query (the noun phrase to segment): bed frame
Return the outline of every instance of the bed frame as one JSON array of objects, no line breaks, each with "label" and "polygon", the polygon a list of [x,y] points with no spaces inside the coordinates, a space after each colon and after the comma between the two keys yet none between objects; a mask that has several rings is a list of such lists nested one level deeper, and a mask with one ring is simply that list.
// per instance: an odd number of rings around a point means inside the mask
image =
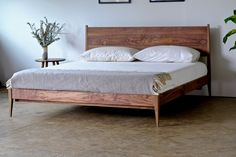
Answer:
[{"label": "bed frame", "polygon": [[209,96],[211,96],[211,79],[210,56],[210,37],[209,39],[210,30],[209,25],[205,26],[188,26],[184,27],[180,26],[176,27],[90,27],[86,26],[86,50],[102,46],[125,46],[140,49],[156,45],[178,45],[191,47],[200,51],[202,56],[206,58],[206,61],[208,70],[208,74],[202,77],[167,91],[158,95],[147,95],[127,94],[107,93],[103,93],[68,91],[54,91],[48,90],[26,89],[8,89],[10,117],[12,117],[13,105],[13,101],[30,101],[74,103],[75,105],[91,106],[116,107],[123,108],[151,109],[155,111],[156,126],[159,126],[159,119],[160,105],[170,101],[185,94],[186,93],[196,89],[201,89],[204,85],[208,85]]}]

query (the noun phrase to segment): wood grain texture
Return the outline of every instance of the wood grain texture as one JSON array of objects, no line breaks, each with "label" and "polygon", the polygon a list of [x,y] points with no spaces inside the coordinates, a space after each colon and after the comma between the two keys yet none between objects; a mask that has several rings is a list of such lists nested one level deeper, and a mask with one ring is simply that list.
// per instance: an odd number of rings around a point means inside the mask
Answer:
[{"label": "wood grain texture", "polygon": [[54,102],[60,102],[77,103],[78,105],[83,104],[93,104],[92,107],[95,104],[101,104],[96,106],[106,105],[104,104],[114,105],[121,106],[119,107],[126,106],[133,106],[133,108],[149,108],[153,109],[154,108],[153,103],[154,95],[142,95],[124,94],[104,93],[84,92],[62,91],[54,91],[42,90],[20,89],[12,89],[13,97],[14,99],[25,100],[41,101]]},{"label": "wood grain texture", "polygon": [[125,46],[135,48],[140,50],[151,46],[162,45],[178,45],[191,47],[198,50],[202,52],[203,55],[207,55],[210,51],[209,36],[209,25],[207,26],[190,26],[180,27],[182,26],[176,27],[90,27],[86,26],[86,48],[89,49],[102,46]]},{"label": "wood grain texture", "polygon": [[163,93],[159,94],[160,100],[160,104],[163,104],[175,99],[191,91],[198,89],[202,87],[208,83],[208,77],[207,75],[202,77],[187,83],[170,90],[167,91]]},{"label": "wood grain texture", "polygon": [[154,100],[153,105],[154,105],[155,117],[156,126],[159,127],[159,121],[160,117],[159,119],[160,115],[160,96],[156,96],[153,100]]}]

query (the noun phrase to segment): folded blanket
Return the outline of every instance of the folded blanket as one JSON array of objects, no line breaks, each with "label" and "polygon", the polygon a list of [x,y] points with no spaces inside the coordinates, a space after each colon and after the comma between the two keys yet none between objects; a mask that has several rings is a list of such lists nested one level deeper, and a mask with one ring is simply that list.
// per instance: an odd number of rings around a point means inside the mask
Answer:
[{"label": "folded blanket", "polygon": [[103,71],[81,70],[72,70],[50,69],[28,69],[15,73],[11,79],[7,83],[7,87],[10,88],[36,89],[47,90],[55,90],[78,91],[96,92],[111,93],[115,93],[138,94],[157,94],[165,85],[167,80],[171,80],[171,76],[167,73],[134,72],[114,71]]}]

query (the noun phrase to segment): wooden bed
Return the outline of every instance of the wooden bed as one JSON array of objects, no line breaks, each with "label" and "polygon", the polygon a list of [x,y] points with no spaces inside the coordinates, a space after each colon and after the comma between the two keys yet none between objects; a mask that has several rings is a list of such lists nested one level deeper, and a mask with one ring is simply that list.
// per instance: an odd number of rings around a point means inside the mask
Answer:
[{"label": "wooden bed", "polygon": [[65,91],[55,91],[31,89],[8,89],[9,99],[9,104],[10,116],[12,117],[14,99],[16,101],[33,101],[73,103],[77,105],[96,106],[113,107],[126,108],[153,109],[155,112],[156,125],[159,126],[159,119],[160,105],[170,101],[185,94],[186,93],[196,89],[201,89],[204,85],[208,85],[209,97],[211,93],[210,46],[209,32],[210,30],[209,26],[165,27],[90,27],[86,26],[86,49],[89,49],[102,46],[125,46],[135,48],[140,50],[147,47],[158,45],[178,45],[191,47],[200,51],[202,56],[206,58],[208,71],[208,74],[202,77],[167,91],[158,95],[144,95],[126,94],[104,93]]}]

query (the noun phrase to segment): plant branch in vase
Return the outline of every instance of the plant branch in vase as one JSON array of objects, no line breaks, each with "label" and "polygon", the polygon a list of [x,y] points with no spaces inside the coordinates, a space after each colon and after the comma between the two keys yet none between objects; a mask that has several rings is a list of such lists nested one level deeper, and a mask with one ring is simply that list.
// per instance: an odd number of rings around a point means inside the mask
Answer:
[{"label": "plant branch in vase", "polygon": [[27,24],[29,25],[32,32],[34,38],[36,38],[39,44],[40,44],[43,49],[43,53],[42,58],[43,60],[47,60],[48,58],[48,46],[54,42],[60,39],[58,36],[61,32],[65,24],[61,25],[59,24],[61,23],[53,22],[48,22],[47,18],[45,17],[44,16],[44,20],[40,20],[40,27],[38,28],[36,28],[34,23],[32,24],[28,22]]},{"label": "plant branch in vase", "polygon": [[[226,43],[229,37],[236,33],[236,28],[231,30],[224,36],[223,41],[225,43]],[[233,15],[229,17],[228,17],[224,20],[226,24],[229,20],[230,21],[236,24],[236,10],[234,10],[234,15]],[[235,40],[234,46],[229,49],[229,51],[236,49],[236,42]]]}]

